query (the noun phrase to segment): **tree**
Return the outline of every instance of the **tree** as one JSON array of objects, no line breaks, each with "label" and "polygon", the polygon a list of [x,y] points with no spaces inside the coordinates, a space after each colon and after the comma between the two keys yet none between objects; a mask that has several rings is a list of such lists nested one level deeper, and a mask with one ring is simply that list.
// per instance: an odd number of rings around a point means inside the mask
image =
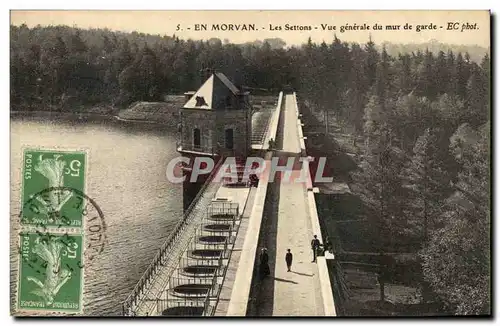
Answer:
[{"label": "tree", "polygon": [[368,82],[363,63],[365,54],[359,45],[353,43],[350,55],[351,63],[351,67],[348,78],[348,86],[345,92],[346,109],[344,110],[343,115],[351,125],[355,126],[356,130],[362,131],[363,125],[363,120],[364,108],[366,100],[365,96],[368,88]]},{"label": "tree", "polygon": [[446,84],[447,85],[446,92],[447,94],[452,95],[456,95],[458,90],[458,79],[457,66],[455,57],[454,53],[450,50],[447,55],[447,60],[446,65],[448,72],[449,79]]},{"label": "tree", "polygon": [[367,54],[365,60],[365,69],[367,76],[368,81],[368,85],[371,86],[374,84],[376,77],[376,71],[379,58],[379,56],[378,52],[375,47],[375,43],[372,41],[371,36],[370,36],[369,40],[365,46],[365,50]]},{"label": "tree", "polygon": [[60,98],[65,91],[67,86],[67,78],[69,71],[66,59],[68,52],[66,45],[61,36],[58,36],[43,45],[41,61],[41,70],[42,74],[41,81],[46,92],[44,97],[48,99],[51,106],[57,103],[57,98]]},{"label": "tree", "polygon": [[385,270],[389,267],[384,264],[384,253],[394,251],[397,237],[401,235],[400,228],[400,224],[402,213],[402,202],[404,194],[401,181],[400,174],[404,159],[400,150],[392,145],[392,140],[394,136],[384,123],[371,131],[373,133],[372,142],[366,143],[364,151],[363,160],[360,165],[360,170],[353,174],[354,183],[353,190],[359,196],[372,213],[370,223],[377,229],[381,243],[375,244],[381,258],[380,296],[380,300],[384,301],[385,292],[384,288],[388,273]]},{"label": "tree", "polygon": [[434,76],[435,84],[437,95],[441,94],[446,93],[447,89],[447,85],[450,80],[450,69],[447,65],[447,59],[443,51],[439,51],[436,59],[435,66],[435,71]]},{"label": "tree", "polygon": [[458,127],[461,122],[464,122],[464,118],[465,112],[464,107],[464,103],[459,96],[455,96],[446,94],[442,94],[437,100],[432,103],[433,110],[439,113],[443,121],[441,126],[446,129],[451,130],[450,134]]},{"label": "tree", "polygon": [[418,78],[416,91],[418,96],[426,97],[432,100],[434,100],[437,94],[438,94],[437,89],[435,71],[435,59],[433,53],[427,49],[423,58],[423,62],[418,66],[417,77]]},{"label": "tree", "polygon": [[426,114],[430,113],[429,107],[430,105],[425,97],[418,97],[412,92],[404,96],[400,96],[396,102],[394,110],[391,110],[390,114],[386,119],[394,131],[396,133],[400,148],[412,155],[412,150],[417,138],[425,127],[425,122]]},{"label": "tree", "polygon": [[392,87],[392,75],[390,63],[390,58],[387,53],[384,47],[380,56],[380,60],[377,65],[376,69],[376,73],[375,88],[374,92],[377,96],[377,98],[382,109],[384,112],[386,109],[385,104],[386,100],[390,98]]},{"label": "tree", "polygon": [[[490,103],[490,77],[485,69],[483,69],[474,63],[471,69],[472,72],[467,85],[467,98],[466,102],[467,104],[464,116],[464,120],[470,123],[474,126],[478,126],[484,124],[489,119]],[[483,63],[483,65],[487,65],[487,63]]]},{"label": "tree", "polygon": [[470,76],[470,72],[469,70],[468,63],[463,57],[461,52],[457,56],[456,61],[457,83],[457,95],[464,99],[466,98],[466,93],[467,83]]},{"label": "tree", "polygon": [[80,31],[76,30],[75,34],[72,35],[70,39],[69,46],[69,53],[74,54],[81,54],[87,51],[87,47],[86,43],[82,40]]},{"label": "tree", "polygon": [[161,79],[158,68],[156,56],[152,50],[146,45],[137,57],[133,64],[137,72],[136,87],[138,91],[136,95],[138,100],[147,101],[155,101],[159,99],[161,95],[161,90],[159,86]]},{"label": "tree", "polygon": [[137,92],[135,80],[138,73],[133,65],[130,65],[121,72],[118,79],[120,88],[120,95],[119,104],[125,106],[131,103],[137,96]]},{"label": "tree", "polygon": [[399,86],[399,95],[403,96],[409,94],[413,89],[413,83],[411,67],[411,58],[409,54],[401,54],[398,56],[397,67],[397,75],[395,76],[396,80],[395,84]]},{"label": "tree", "polygon": [[418,138],[413,150],[413,156],[404,170],[402,176],[406,182],[406,187],[410,190],[409,197],[409,201],[407,214],[410,224],[414,226],[413,230],[420,230],[421,238],[421,243],[425,247],[428,240],[429,231],[435,228],[435,224],[439,221],[431,220],[436,218],[440,215],[444,200],[449,196],[451,178],[442,159],[440,154],[441,150],[438,143],[439,131],[428,129]]},{"label": "tree", "polygon": [[458,180],[454,185],[455,193],[447,200],[447,210],[444,215],[444,226],[432,233],[428,246],[422,250],[421,255],[423,262],[424,277],[441,300],[449,312],[457,314],[490,314],[490,278],[491,272],[490,259],[490,175],[489,171],[490,161],[490,154],[489,125],[485,125],[478,133],[467,126],[461,126],[451,139],[450,149],[462,167]]}]

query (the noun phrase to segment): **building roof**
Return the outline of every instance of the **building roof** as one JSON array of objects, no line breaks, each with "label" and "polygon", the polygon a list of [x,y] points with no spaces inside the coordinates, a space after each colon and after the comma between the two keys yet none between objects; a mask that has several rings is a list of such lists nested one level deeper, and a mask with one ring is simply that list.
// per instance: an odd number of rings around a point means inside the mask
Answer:
[{"label": "building roof", "polygon": [[234,95],[238,95],[239,94],[239,90],[224,74],[219,72],[216,72],[215,75],[221,80],[224,85],[232,91]]},{"label": "building roof", "polygon": [[237,95],[241,93],[238,88],[223,74],[219,72],[216,72],[209,77],[203,84],[186,103],[183,108],[188,108],[205,109],[209,110],[213,109],[212,105],[214,101],[214,97],[219,95],[220,91],[225,88],[229,90],[233,95]]}]

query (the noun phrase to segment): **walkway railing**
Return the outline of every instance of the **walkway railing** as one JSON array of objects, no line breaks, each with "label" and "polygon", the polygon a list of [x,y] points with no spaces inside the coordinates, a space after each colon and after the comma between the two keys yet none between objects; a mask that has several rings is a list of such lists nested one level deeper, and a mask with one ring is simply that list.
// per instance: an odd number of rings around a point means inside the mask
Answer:
[{"label": "walkway railing", "polygon": [[[325,316],[336,316],[335,305],[328,269],[326,262],[325,257],[318,257],[317,263],[318,269],[318,274],[321,288],[321,292],[323,301],[323,305]],[[307,176],[306,188],[307,192],[306,198],[309,211],[309,215],[313,232],[313,233],[317,235],[321,243],[324,243],[320,224],[320,220],[318,216],[316,203],[313,191],[313,184],[311,178],[310,171],[307,171],[308,167],[307,165],[302,165],[302,168]],[[297,116],[297,127],[299,140],[301,148],[301,152],[303,156],[307,156],[307,152],[303,136],[302,124],[300,119],[298,119],[299,115],[299,111],[297,101],[296,94],[294,91],[293,97],[294,104]]]},{"label": "walkway railing", "polygon": [[[226,316],[245,316],[247,312],[253,274],[258,241],[261,228],[262,221],[269,180],[269,171],[267,168],[260,176],[259,181],[255,195],[254,204],[250,215],[243,246],[238,264],[238,267],[233,284],[233,288]],[[278,127],[283,104],[283,92],[280,92],[277,106],[272,118],[262,149],[267,151],[264,158],[269,165],[274,152],[269,150],[269,139],[276,140]]]},{"label": "walkway railing", "polygon": [[[185,309],[184,310],[183,316],[195,316],[199,315],[208,316],[212,316],[215,311],[215,309],[222,286],[218,282],[218,278],[220,277],[224,278],[226,273],[227,265],[224,264],[224,259],[228,259],[229,249],[229,241],[226,239],[219,255],[216,260],[217,262],[217,269],[210,279],[193,277],[191,278],[179,275],[169,280],[169,289],[164,292],[165,298],[156,298],[156,314],[162,314],[167,309],[176,307]],[[174,291],[175,287],[181,285],[188,285],[191,284],[204,284],[211,285],[204,296],[186,296],[182,298],[171,294],[170,291]],[[203,308],[203,311],[190,310],[189,308]],[[184,264],[179,263],[178,270],[184,267]],[[203,259],[197,259],[196,257],[195,261],[199,262]],[[214,302],[212,306],[210,302]]]},{"label": "walkway railing", "polygon": [[134,315],[134,308],[142,301],[141,297],[148,293],[152,281],[154,277],[163,266],[164,261],[172,259],[170,252],[172,248],[190,221],[190,214],[203,194],[205,190],[212,181],[216,174],[223,160],[221,158],[215,167],[212,171],[200,190],[187,209],[184,213],[181,221],[176,226],[167,239],[163,244],[142,276],[130,294],[122,304],[122,314],[126,316],[129,315]]}]

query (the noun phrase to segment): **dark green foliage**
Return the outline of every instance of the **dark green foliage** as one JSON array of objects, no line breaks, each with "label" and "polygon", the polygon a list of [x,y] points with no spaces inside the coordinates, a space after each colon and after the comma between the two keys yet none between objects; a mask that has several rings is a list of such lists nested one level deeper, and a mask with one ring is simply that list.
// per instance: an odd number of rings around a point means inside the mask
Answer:
[{"label": "dark green foliage", "polygon": [[484,87],[484,76],[489,76],[487,57],[478,74],[467,55],[440,52],[436,57],[431,51],[401,54],[397,60],[383,49],[379,52],[375,43],[370,40],[364,46],[344,43],[336,37],[329,43],[315,44],[310,39],[301,47],[284,48],[284,42],[278,38],[236,45],[213,38],[207,41],[180,40],[177,36],[150,35],[136,32],[129,33],[113,32],[106,29],[83,30],[64,26],[56,26],[28,28],[24,26],[11,26],[11,102],[15,108],[44,110],[59,109],[72,109],[74,105],[124,105],[141,100],[160,100],[165,94],[180,93],[196,89],[203,80],[202,69],[213,68],[223,72],[238,85],[244,85],[256,90],[276,91],[289,84],[323,111],[326,118],[338,118],[347,121],[361,131],[363,123],[364,107],[371,94],[375,94],[382,100],[395,94],[403,96],[413,91],[432,100],[442,93],[457,94],[463,102],[470,97],[477,123],[484,123],[484,115],[477,111],[484,103],[478,100],[486,91]]},{"label": "dark green foliage", "polygon": [[491,263],[490,232],[490,138],[489,124],[477,131],[466,125],[461,125],[451,139],[450,148],[461,168],[457,182],[453,183],[454,194],[448,199],[445,212],[442,216],[444,220],[444,226],[433,231],[428,245],[422,251],[424,274],[426,280],[451,312],[457,314],[490,314]]},{"label": "dark green foliage", "polygon": [[408,201],[406,207],[406,214],[409,227],[409,233],[420,238],[423,246],[425,246],[428,239],[429,230],[434,230],[440,223],[439,218],[442,213],[442,209],[445,200],[451,193],[451,177],[446,164],[446,158],[440,153],[439,142],[439,137],[443,137],[443,133],[438,129],[432,129],[427,128],[424,132],[417,140],[413,149],[413,156],[407,165],[402,174],[405,186],[409,191]]},{"label": "dark green foliage", "polygon": [[136,32],[128,33],[114,32],[104,29],[83,30],[64,26],[35,27],[30,29],[25,26],[11,26],[11,101],[13,109],[54,110],[68,110],[100,104],[115,106],[125,106],[135,101],[159,101],[167,94],[178,94],[198,88],[205,78],[201,71],[207,68],[215,69],[224,73],[238,86],[246,86],[258,91],[275,92],[286,84],[294,84],[300,76],[293,62],[299,61],[296,48],[285,50],[283,41],[279,39],[270,39],[258,44],[233,45],[215,38],[205,41],[181,40],[175,36],[148,35]]}]

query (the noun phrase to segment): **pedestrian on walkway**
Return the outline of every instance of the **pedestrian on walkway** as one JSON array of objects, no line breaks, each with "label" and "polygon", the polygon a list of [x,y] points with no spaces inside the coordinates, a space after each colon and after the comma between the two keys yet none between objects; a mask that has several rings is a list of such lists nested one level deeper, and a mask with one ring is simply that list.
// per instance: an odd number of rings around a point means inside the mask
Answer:
[{"label": "pedestrian on walkway", "polygon": [[267,252],[267,248],[262,248],[260,256],[260,266],[259,270],[261,279],[263,279],[270,274],[270,270],[268,262],[269,262],[269,257]]},{"label": "pedestrian on walkway", "polygon": [[285,256],[285,260],[287,265],[287,272],[291,272],[291,267],[293,259],[293,256],[290,249],[287,249],[288,252],[287,252]]},{"label": "pedestrian on walkway", "polygon": [[311,242],[311,246],[313,253],[313,258],[312,262],[316,262],[317,254],[317,252],[320,246],[321,246],[320,242],[317,238],[317,235],[314,235],[314,237]]},{"label": "pedestrian on walkway", "polygon": [[270,138],[268,144],[268,149],[270,150],[274,150],[275,144],[275,143],[273,139],[274,138]]},{"label": "pedestrian on walkway", "polygon": [[324,250],[326,251],[330,251],[328,252],[333,253],[332,250],[333,252],[333,246],[329,239],[328,235],[325,240],[324,246]]}]

